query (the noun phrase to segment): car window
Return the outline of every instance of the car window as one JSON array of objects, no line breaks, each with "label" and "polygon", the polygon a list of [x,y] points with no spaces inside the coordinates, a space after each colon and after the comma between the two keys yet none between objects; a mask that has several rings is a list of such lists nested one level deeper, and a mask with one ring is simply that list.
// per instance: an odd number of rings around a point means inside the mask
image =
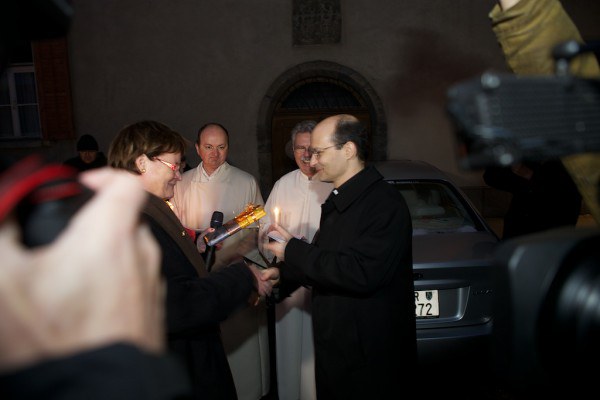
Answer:
[{"label": "car window", "polygon": [[460,200],[458,193],[454,191],[446,183],[425,181],[390,181],[403,196],[410,210],[413,228],[413,235],[418,235],[436,233],[465,232],[474,232],[478,230],[478,226],[466,208],[466,203]]}]

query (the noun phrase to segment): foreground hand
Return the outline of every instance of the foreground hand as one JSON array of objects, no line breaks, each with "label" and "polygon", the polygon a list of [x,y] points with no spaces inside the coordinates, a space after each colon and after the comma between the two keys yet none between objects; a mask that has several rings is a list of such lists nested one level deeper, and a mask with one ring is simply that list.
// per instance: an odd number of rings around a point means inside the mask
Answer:
[{"label": "foreground hand", "polygon": [[498,3],[502,9],[503,10],[505,11],[517,4],[520,0],[497,0]]},{"label": "foreground hand", "polygon": [[139,223],[140,210],[148,197],[139,180],[129,173],[104,168],[81,174],[81,182],[97,191],[94,197],[76,214],[67,227],[50,245],[31,249],[24,248],[21,243],[19,226],[10,218],[0,224],[0,244],[3,260],[0,270],[0,313],[3,319],[0,329],[0,369],[7,370],[19,368],[48,358],[64,356],[116,342],[127,342],[156,353],[164,348],[164,285],[159,276],[159,249],[148,227]]}]

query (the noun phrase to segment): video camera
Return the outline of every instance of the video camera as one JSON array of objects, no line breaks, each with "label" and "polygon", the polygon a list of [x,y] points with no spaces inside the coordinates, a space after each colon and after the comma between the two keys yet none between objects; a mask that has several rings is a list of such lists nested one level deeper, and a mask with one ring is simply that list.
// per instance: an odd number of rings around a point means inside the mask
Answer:
[{"label": "video camera", "polygon": [[523,161],[541,161],[579,153],[600,151],[600,80],[578,78],[567,74],[565,64],[577,54],[597,48],[589,46],[581,46],[573,42],[567,42],[556,47],[553,53],[557,64],[557,76],[519,76],[489,72],[451,87],[448,92],[448,112],[455,125],[459,148],[459,164],[467,170],[490,166],[506,166]]},{"label": "video camera", "polygon": [[40,155],[32,155],[11,164],[0,174],[0,222],[10,214],[14,214],[22,229],[22,243],[28,247],[35,247],[51,243],[67,225],[71,218],[93,195],[93,191],[80,183],[77,178],[77,171],[69,166],[46,162]]},{"label": "video camera", "polygon": [[[595,388],[595,366],[600,354],[600,230],[561,228],[515,238],[500,244],[495,255],[495,270],[493,348],[496,377],[517,395],[531,396],[580,394]],[[557,46],[554,51],[557,69],[556,76],[534,76],[528,77],[489,73],[453,86],[448,92],[448,111],[455,125],[459,151],[458,157],[461,168],[474,169],[491,166],[507,166],[520,162],[537,162],[576,154],[600,151],[600,80],[576,78],[567,74],[569,60],[579,53],[596,49],[569,42]],[[599,182],[590,182],[599,191]]]}]

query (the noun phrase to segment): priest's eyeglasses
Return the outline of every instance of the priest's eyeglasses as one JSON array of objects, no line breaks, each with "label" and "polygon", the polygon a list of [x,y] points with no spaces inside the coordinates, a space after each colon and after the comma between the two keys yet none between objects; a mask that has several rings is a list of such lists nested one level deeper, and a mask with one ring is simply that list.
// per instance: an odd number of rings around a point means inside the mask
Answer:
[{"label": "priest's eyeglasses", "polygon": [[313,155],[318,161],[320,157],[323,152],[328,149],[333,147],[337,147],[340,146],[336,144],[336,145],[329,146],[321,149],[315,148],[311,148],[309,151],[312,159]]}]

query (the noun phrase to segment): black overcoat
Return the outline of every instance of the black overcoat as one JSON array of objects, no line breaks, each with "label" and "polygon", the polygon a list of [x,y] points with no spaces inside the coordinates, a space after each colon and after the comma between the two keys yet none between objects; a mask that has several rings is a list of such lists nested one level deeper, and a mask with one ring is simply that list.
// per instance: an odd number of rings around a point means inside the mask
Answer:
[{"label": "black overcoat", "polygon": [[312,306],[317,395],[321,399],[396,399],[406,395],[406,386],[413,384],[410,374],[416,367],[416,328],[414,306],[414,289],[412,269],[412,228],[410,214],[402,196],[393,186],[383,181],[381,174],[373,167],[367,167],[335,190],[322,206],[322,213],[318,235],[313,245],[297,239],[290,240],[285,251],[285,262],[281,267],[282,294],[294,286],[289,281],[312,286],[313,300]]},{"label": "black overcoat", "polygon": [[164,201],[152,195],[143,212],[162,251],[162,262],[161,269],[167,285],[166,308],[166,323],[168,347],[175,357],[179,359],[188,372],[191,380],[195,399],[237,399],[234,383],[220,336],[219,323],[226,319],[228,315],[247,304],[254,286],[254,279],[251,271],[243,264],[234,264],[210,273],[206,272],[204,262],[192,241],[176,216]]}]

